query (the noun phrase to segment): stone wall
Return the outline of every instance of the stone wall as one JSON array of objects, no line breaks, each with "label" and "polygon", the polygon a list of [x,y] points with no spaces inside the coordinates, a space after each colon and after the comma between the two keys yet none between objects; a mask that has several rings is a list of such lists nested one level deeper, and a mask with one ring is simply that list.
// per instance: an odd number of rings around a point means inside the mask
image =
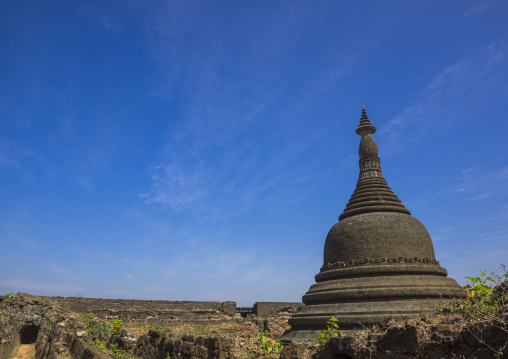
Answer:
[{"label": "stone wall", "polygon": [[[86,334],[83,316],[53,305],[47,298],[22,294],[0,295],[0,359],[9,359],[16,343],[35,343],[36,359],[70,358],[77,359],[106,359],[115,345],[123,357],[165,358],[230,359],[253,357],[259,356],[259,344],[252,330],[264,331],[268,329],[274,339],[280,338],[278,331],[269,326],[264,328],[244,327],[244,323],[266,323],[267,319],[243,319],[222,314],[213,316],[224,317],[231,324],[218,330],[200,334],[153,330],[138,337],[124,328],[115,333]],[[384,328],[375,327],[355,334],[355,336],[341,335],[331,338],[329,342],[319,346],[312,342],[284,345],[279,359],[314,359],[347,358],[366,359],[419,358],[508,358],[508,305],[502,304],[499,309],[485,316],[474,320],[466,313],[445,311],[393,323]],[[283,322],[282,312],[290,307],[276,307],[281,303],[260,302],[255,306],[262,311],[271,308],[281,316],[267,320]],[[98,350],[95,339],[102,341],[107,349]],[[240,336],[235,323],[243,322]],[[498,297],[504,300],[508,297],[503,291]],[[187,322],[177,319],[181,323],[185,326]]]},{"label": "stone wall", "polygon": [[209,315],[218,311],[222,311],[226,314],[233,315],[236,311],[236,303],[229,301],[224,302],[212,301],[176,301],[154,300],[138,300],[76,297],[47,297],[64,309],[69,309],[75,312],[89,312],[99,314],[108,314],[112,315],[123,314],[128,314],[134,318],[143,318],[154,315],[177,316],[199,315],[200,314]]},{"label": "stone wall", "polygon": [[[231,301],[217,302],[219,301],[182,301],[148,300],[112,299],[98,298],[74,297],[66,297],[56,296],[54,297],[47,297],[65,310],[69,309],[75,312],[89,312],[97,314],[101,317],[114,316],[119,316],[132,321],[149,319],[172,319],[176,317],[181,317],[185,318],[192,317],[208,316],[215,313],[220,312],[230,315],[234,315],[238,310],[235,302]],[[303,305],[303,303],[293,302],[256,302],[252,308],[242,308],[243,311],[249,312],[259,317],[266,318],[281,315],[290,315]]]},{"label": "stone wall", "polygon": [[304,304],[300,302],[256,302],[253,308],[253,312],[256,316],[265,318],[277,316],[282,315],[291,315],[296,312],[299,308],[303,306]]},{"label": "stone wall", "polygon": [[32,296],[28,294],[8,294],[10,295],[0,296],[0,359],[5,359],[10,358],[13,350],[18,343],[26,344],[35,342],[39,333],[39,329],[47,325],[50,320],[58,314],[58,312],[53,305],[41,297]]}]

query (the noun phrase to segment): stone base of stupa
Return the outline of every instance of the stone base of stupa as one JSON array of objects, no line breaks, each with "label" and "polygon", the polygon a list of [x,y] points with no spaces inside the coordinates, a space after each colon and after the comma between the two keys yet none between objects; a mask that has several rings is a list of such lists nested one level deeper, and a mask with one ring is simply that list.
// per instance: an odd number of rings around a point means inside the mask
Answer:
[{"label": "stone base of stupa", "polygon": [[333,317],[338,319],[337,323],[341,332],[346,334],[377,325],[387,324],[390,320],[401,321],[408,318],[419,317],[422,313],[434,311],[437,306],[454,298],[464,298],[465,293],[454,279],[446,277],[448,271],[436,264],[407,263],[366,264],[351,268],[332,269],[322,272],[316,276],[317,283],[313,285],[303,298],[305,305],[288,321],[292,328],[286,332],[281,339],[286,342],[302,342],[315,340],[317,336],[317,331],[326,329],[328,320]]}]

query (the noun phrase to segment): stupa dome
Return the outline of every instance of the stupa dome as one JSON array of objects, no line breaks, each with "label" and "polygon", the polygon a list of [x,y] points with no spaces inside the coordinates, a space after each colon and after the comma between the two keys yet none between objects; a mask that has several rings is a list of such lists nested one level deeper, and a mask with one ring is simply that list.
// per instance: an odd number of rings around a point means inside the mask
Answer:
[{"label": "stupa dome", "polygon": [[288,320],[292,328],[281,337],[285,341],[302,341],[316,339],[316,331],[326,329],[326,323],[332,316],[338,319],[339,330],[346,332],[358,330],[365,326],[417,316],[424,312],[433,310],[440,303],[451,298],[465,297],[465,293],[453,278],[447,278],[447,272],[436,260],[431,237],[422,223],[411,214],[388,185],[383,175],[377,147],[372,135],[376,131],[362,106],[362,116],[356,133],[361,136],[359,151],[359,177],[356,187],[339,220],[330,230],[325,240],[323,265],[316,277],[316,282],[303,297],[304,306]]}]

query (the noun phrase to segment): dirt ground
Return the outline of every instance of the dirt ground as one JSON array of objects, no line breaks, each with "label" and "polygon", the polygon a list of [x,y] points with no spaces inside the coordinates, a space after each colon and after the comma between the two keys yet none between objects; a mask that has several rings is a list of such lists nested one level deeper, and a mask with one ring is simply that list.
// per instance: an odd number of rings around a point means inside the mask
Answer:
[{"label": "dirt ground", "polygon": [[13,353],[11,357],[11,359],[31,359],[35,358],[35,344],[22,344],[15,348]]}]

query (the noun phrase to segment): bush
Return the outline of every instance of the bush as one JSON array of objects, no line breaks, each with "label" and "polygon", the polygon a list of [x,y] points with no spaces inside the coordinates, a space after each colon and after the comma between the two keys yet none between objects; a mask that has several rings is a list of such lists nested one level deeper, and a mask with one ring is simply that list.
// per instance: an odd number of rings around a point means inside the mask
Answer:
[{"label": "bush", "polygon": [[119,319],[116,319],[112,320],[112,332],[116,334],[118,331],[123,325],[123,321]]},{"label": "bush", "polygon": [[86,328],[87,335],[93,334],[108,333],[109,333],[110,329],[109,325],[106,323],[99,323],[96,325],[91,325]]},{"label": "bush", "polygon": [[[464,299],[453,300],[438,310],[448,310],[455,312],[463,313],[472,318],[478,319],[496,315],[499,310],[508,303],[508,294],[506,286],[502,284],[508,277],[505,266],[501,266],[505,273],[503,275],[499,275],[492,273],[491,276],[486,276],[486,271],[480,271],[480,276],[474,277],[469,276],[465,277],[469,282],[462,288],[468,291],[468,297]],[[494,290],[493,285],[498,284],[497,290]]]},{"label": "bush", "polygon": [[323,344],[329,342],[332,337],[337,337],[339,333],[335,332],[338,331],[339,327],[337,323],[338,319],[334,317],[331,318],[331,319],[327,321],[327,329],[320,331],[317,332],[317,339],[314,341],[319,344]]},{"label": "bush", "polygon": [[98,350],[102,351],[106,349],[106,342],[104,341],[98,340],[100,339],[95,339],[95,341],[94,345]]},{"label": "bush", "polygon": [[256,341],[257,339],[260,343],[260,344],[259,348],[264,355],[268,356],[274,353],[279,354],[280,354],[282,347],[280,340],[276,340],[274,341],[269,339],[271,335],[268,331],[263,331],[265,332],[259,333],[256,336]]}]

